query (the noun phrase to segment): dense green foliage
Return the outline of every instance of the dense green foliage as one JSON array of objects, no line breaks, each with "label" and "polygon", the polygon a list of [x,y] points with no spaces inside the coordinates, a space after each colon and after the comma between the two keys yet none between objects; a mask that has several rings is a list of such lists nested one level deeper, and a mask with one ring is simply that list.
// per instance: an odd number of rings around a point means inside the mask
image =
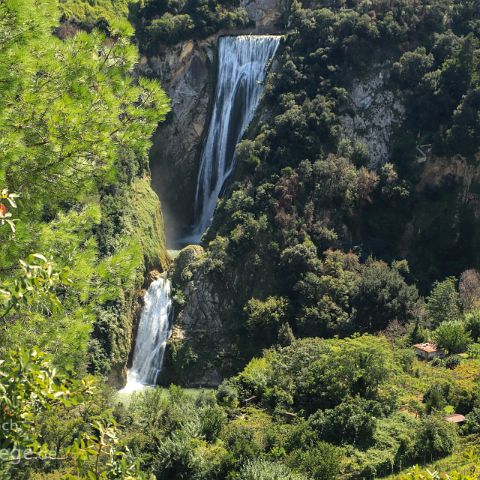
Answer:
[{"label": "dense green foliage", "polygon": [[[55,1],[8,0],[0,3],[0,125],[2,153],[0,182],[3,186],[0,202],[2,252],[0,256],[1,274],[1,366],[0,377],[1,446],[0,473],[2,478],[38,478],[52,472],[52,478],[72,479],[143,478],[127,449],[118,446],[117,428],[109,405],[95,381],[86,377],[87,370],[104,375],[111,373],[114,381],[126,364],[131,346],[133,299],[142,284],[146,268],[164,268],[167,264],[162,221],[158,199],[149,186],[147,156],[152,132],[168,111],[168,100],[157,83],[130,75],[138,56],[130,41],[133,30],[125,20],[111,18],[108,38],[104,33],[79,31],[63,40],[55,36],[59,15]],[[37,352],[38,346],[50,353],[49,357]]]},{"label": "dense green foliage", "polygon": [[[0,355],[0,447],[0,473],[4,478],[93,479],[288,480],[369,479],[401,472],[399,478],[444,478],[440,473],[404,470],[412,465],[460,455],[466,445],[478,444],[480,409],[480,283],[475,212],[462,195],[466,187],[456,178],[429,185],[417,157],[419,145],[446,162],[460,154],[466,166],[476,168],[479,145],[479,70],[480,5],[478,0],[400,1],[374,0],[292,1],[278,64],[266,82],[265,111],[238,148],[238,171],[205,238],[206,254],[192,247],[181,254],[172,272],[177,313],[200,281],[216,292],[222,339],[207,331],[195,336],[175,335],[170,343],[167,374],[178,383],[188,383],[212,369],[226,379],[214,390],[190,392],[177,387],[148,389],[119,405],[104,384],[106,374],[117,383],[128,359],[136,297],[147,270],[168,266],[158,200],[150,188],[147,158],[151,134],[168,111],[168,101],[157,83],[132,74],[138,57],[128,16],[135,22],[142,51],[155,54],[159,45],[247,26],[248,18],[239,1],[183,0],[136,2],[105,0],[5,0],[0,3],[0,186],[1,251],[0,256]],[[405,116],[394,135],[391,162],[373,169],[367,147],[343,135],[342,117],[348,113],[348,93],[354,79],[366,78],[373,68],[388,73],[388,88],[405,103]],[[412,344],[435,340],[448,356],[428,363],[414,359]],[[463,477],[456,465],[442,469],[460,480],[478,477],[478,450],[472,448]],[[444,421],[452,411],[467,416],[462,428]]]},{"label": "dense green foliage", "polygon": [[[229,346],[209,344],[207,337],[188,338],[173,345],[176,363],[187,363],[194,377],[198,372],[198,358],[208,369],[213,364],[225,374],[231,374],[264,347],[277,343],[279,327],[288,323],[295,336],[342,336],[357,332],[386,331],[395,336],[409,328],[419,337],[423,327],[436,327],[445,320],[458,321],[462,315],[457,293],[451,279],[437,285],[425,306],[418,293],[429,293],[433,282],[478,266],[478,225],[473,204],[465,200],[469,186],[465,177],[449,175],[449,158],[463,154],[465,169],[477,169],[474,155],[480,147],[475,102],[479,86],[479,1],[369,1],[310,2],[296,0],[291,3],[288,29],[277,58],[278,64],[267,80],[263,121],[256,121],[237,150],[238,164],[235,178],[219,204],[212,224],[203,241],[208,253],[189,267],[177,289],[184,289],[189,281],[212,285],[222,298],[218,314]],[[390,162],[374,168],[367,147],[346,135],[342,121],[352,107],[348,96],[355,81],[367,81],[372,71],[385,76],[385,88],[405,104],[405,114],[392,134]],[[429,164],[442,156],[447,174],[434,181],[427,180]],[[430,158],[426,163],[418,162],[418,147],[428,145]],[[451,351],[465,350],[467,344],[463,341]]]},{"label": "dense green foliage", "polygon": [[134,480],[144,478],[127,448],[119,445],[117,425],[109,407],[92,379],[84,378],[79,382],[58,375],[45,355],[36,351],[20,350],[11,354],[2,365],[0,389],[2,432],[0,436],[0,477],[5,479],[16,478],[37,478],[35,472],[54,472],[51,478],[74,479],[105,479],[118,478]]},{"label": "dense green foliage", "polygon": [[[173,387],[168,390],[156,389],[134,397],[127,410],[118,411],[125,426],[126,442],[144,461],[143,467],[158,477],[200,479],[264,479],[319,480],[378,478],[403,469],[416,462],[428,462],[452,453],[460,441],[458,427],[448,423],[442,418],[450,409],[461,410],[470,395],[471,405],[478,405],[478,375],[480,365],[477,360],[469,360],[452,370],[428,365],[413,359],[408,350],[392,346],[386,339],[366,335],[340,340],[303,339],[295,341],[288,347],[267,350],[262,357],[253,359],[239,374],[226,381],[216,390],[193,393]],[[440,382],[445,403],[426,412],[429,405],[429,387],[433,382]],[[474,423],[475,408],[470,425]]]},{"label": "dense green foliage", "polygon": [[129,18],[135,10],[138,2],[131,0],[95,0],[91,1],[77,0],[59,0],[59,8],[61,15],[62,22],[59,28],[60,35],[69,35],[75,32],[77,28],[81,28],[90,31],[94,28],[107,32],[109,32],[112,25],[115,25],[119,18]]},{"label": "dense green foliage", "polygon": [[[307,339],[294,341],[289,347],[267,350],[261,358],[253,359],[242,372],[223,383],[216,391],[186,391],[177,387],[148,389],[113,407],[111,392],[101,392],[88,378],[79,384],[57,376],[42,354],[22,352],[13,356],[1,368],[10,381],[0,383],[0,392],[13,408],[2,410],[2,421],[9,420],[14,427],[2,441],[18,443],[17,458],[25,451],[31,460],[4,464],[15,478],[148,478],[149,473],[161,478],[183,479],[282,480],[322,480],[378,478],[403,469],[416,462],[430,462],[453,452],[458,444],[473,441],[475,437],[460,439],[458,427],[444,421],[442,416],[452,410],[463,411],[467,397],[473,409],[464,428],[465,433],[474,433],[479,409],[478,383],[480,364],[478,360],[469,360],[452,370],[415,361],[404,349],[395,348],[385,339],[366,335],[340,340]],[[436,384],[443,403],[433,406],[431,382]],[[471,451],[469,469],[475,467],[476,453]],[[10,402],[13,388],[18,402]],[[36,457],[45,459],[40,462],[31,462]],[[17,425],[15,415],[23,415]],[[98,476],[87,477],[89,470]]]},{"label": "dense green foliage", "polygon": [[[129,353],[134,295],[143,282],[144,269],[166,265],[161,217],[157,198],[149,188],[147,158],[151,133],[168,110],[167,99],[157,83],[140,78],[134,81],[130,74],[137,58],[136,48],[130,44],[131,27],[123,20],[112,22],[110,36],[94,31],[90,33],[80,32],[62,41],[53,35],[59,15],[55,2],[47,0],[36,2],[12,0],[0,3],[0,68],[1,76],[0,125],[2,152],[0,167],[0,183],[18,195],[15,213],[15,234],[4,227],[0,233],[3,247],[0,256],[1,275],[4,289],[10,290],[15,283],[17,297],[28,287],[24,279],[36,275],[35,287],[39,288],[41,268],[51,276],[54,270],[58,278],[43,278],[44,285],[55,283],[53,290],[61,301],[54,304],[46,297],[29,304],[18,302],[2,315],[1,352],[16,346],[35,346],[54,354],[57,365],[74,369],[79,375],[87,368],[106,375],[113,368],[121,371]],[[18,260],[40,251],[44,255],[18,267]],[[95,325],[93,338],[89,335]],[[5,198],[2,202],[10,208]]]},{"label": "dense green foliage", "polygon": [[137,13],[138,30],[137,34],[145,51],[155,52],[161,44],[171,44],[189,38],[200,38],[205,37],[223,29],[241,28],[249,25],[249,19],[246,10],[239,6],[239,0],[161,0],[147,0],[144,5]]}]

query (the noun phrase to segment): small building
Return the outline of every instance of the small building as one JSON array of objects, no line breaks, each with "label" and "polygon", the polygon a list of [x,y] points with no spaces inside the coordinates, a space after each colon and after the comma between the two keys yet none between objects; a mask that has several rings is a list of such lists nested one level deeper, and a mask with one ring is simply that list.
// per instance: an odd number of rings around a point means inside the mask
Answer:
[{"label": "small building", "polygon": [[416,355],[426,360],[431,360],[435,358],[441,358],[445,357],[445,353],[443,349],[438,348],[436,344],[426,342],[428,343],[423,343],[414,345]]},{"label": "small building", "polygon": [[451,423],[460,424],[464,423],[466,419],[465,416],[455,413],[445,417],[445,419],[446,421]]}]

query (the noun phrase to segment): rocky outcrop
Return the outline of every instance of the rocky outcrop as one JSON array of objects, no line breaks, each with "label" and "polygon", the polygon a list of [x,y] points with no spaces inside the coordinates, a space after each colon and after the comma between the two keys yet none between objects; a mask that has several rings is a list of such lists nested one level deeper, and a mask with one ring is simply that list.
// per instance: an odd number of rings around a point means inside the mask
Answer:
[{"label": "rocky outcrop", "polygon": [[161,200],[166,221],[168,243],[173,244],[172,240],[181,236],[182,229],[192,221],[197,171],[197,159],[203,134],[207,124],[207,117],[213,82],[213,62],[215,43],[212,38],[202,41],[187,41],[167,49],[159,56],[144,61],[143,69],[146,73],[161,78],[163,86],[171,99],[172,111],[167,121],[160,126],[153,139],[153,147],[151,153],[151,165],[153,185]]},{"label": "rocky outcrop", "polygon": [[480,154],[476,154],[476,159],[474,163],[470,162],[464,157],[457,155],[452,158],[438,157],[433,156],[428,158],[424,165],[420,180],[416,186],[416,192],[421,193],[430,190],[443,188],[446,182],[450,183],[454,182],[459,186],[458,197],[458,204],[470,208],[476,219],[480,218]]},{"label": "rocky outcrop", "polygon": [[366,146],[370,157],[370,167],[375,167],[388,161],[391,153],[391,139],[396,128],[402,123],[405,113],[403,104],[393,91],[389,89],[387,83],[389,71],[385,68],[380,67],[366,78],[353,80],[348,94],[349,106],[348,112],[342,118],[345,138],[352,139]]},{"label": "rocky outcrop", "polygon": [[191,245],[182,250],[176,259],[171,274],[172,283],[174,291],[174,321],[173,331],[167,349],[162,381],[167,385],[173,381],[178,384],[194,387],[199,386],[216,386],[221,382],[223,375],[219,368],[221,362],[219,355],[223,348],[226,336],[225,326],[220,312],[229,310],[220,296],[218,289],[209,279],[209,265],[204,261],[205,255],[204,249],[197,245]]},{"label": "rocky outcrop", "polygon": [[271,32],[277,30],[282,18],[288,7],[288,0],[241,0],[240,6],[245,8],[250,18],[254,23],[256,28],[256,33]]},{"label": "rocky outcrop", "polygon": [[192,223],[193,215],[196,183],[202,140],[209,123],[209,114],[215,83],[215,55],[218,36],[222,35],[278,33],[282,31],[282,18],[287,8],[288,0],[241,0],[241,4],[246,10],[254,26],[242,31],[221,31],[203,40],[189,40],[170,47],[160,45],[158,55],[143,59],[140,65],[142,73],[159,78],[171,101],[172,110],[166,122],[160,126],[153,138],[153,147],[151,153],[151,165],[153,185],[161,200],[166,219],[167,235],[170,246],[174,247],[177,239],[182,236],[184,229]]}]

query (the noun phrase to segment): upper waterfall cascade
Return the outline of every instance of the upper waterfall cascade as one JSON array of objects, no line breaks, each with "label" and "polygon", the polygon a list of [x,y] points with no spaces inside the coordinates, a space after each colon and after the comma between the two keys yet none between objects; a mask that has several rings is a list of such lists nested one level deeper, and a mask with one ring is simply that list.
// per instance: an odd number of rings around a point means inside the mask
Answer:
[{"label": "upper waterfall cascade", "polygon": [[197,183],[195,203],[195,223],[192,235],[188,240],[193,243],[198,243],[201,237],[210,224],[216,205],[217,200],[226,181],[235,166],[235,149],[253,118],[263,91],[263,85],[270,61],[274,56],[278,48],[280,40],[280,36],[266,36],[245,35],[222,37],[219,41],[219,50],[218,75],[213,112],[205,145],[202,154]]},{"label": "upper waterfall cascade", "polygon": [[146,385],[156,385],[162,367],[165,350],[170,330],[170,315],[172,304],[170,292],[170,281],[161,277],[151,284],[145,296],[145,303],[142,311],[137,334],[132,366],[127,373],[127,385],[121,392],[131,392],[142,388]]}]

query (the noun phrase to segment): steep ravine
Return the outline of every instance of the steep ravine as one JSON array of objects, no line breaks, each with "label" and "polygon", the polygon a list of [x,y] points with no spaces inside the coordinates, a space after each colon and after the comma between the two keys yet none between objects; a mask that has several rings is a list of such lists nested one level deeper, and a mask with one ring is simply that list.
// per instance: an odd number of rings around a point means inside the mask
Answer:
[{"label": "steep ravine", "polygon": [[241,31],[223,30],[205,39],[184,41],[172,46],[159,45],[157,53],[148,58],[144,57],[140,66],[142,72],[160,79],[164,88],[171,99],[172,110],[167,119],[158,129],[154,136],[151,156],[152,186],[160,197],[165,218],[167,240],[170,247],[175,247],[177,240],[193,222],[196,182],[200,160],[201,147],[204,142],[212,107],[212,99],[215,86],[216,70],[216,51],[218,38],[223,35],[246,34],[266,34],[281,33],[284,27],[283,18],[287,8],[288,0],[242,0],[241,6],[245,7],[255,26]]},{"label": "steep ravine", "polygon": [[[243,0],[242,5],[247,11],[255,26],[247,31],[222,31],[203,40],[188,40],[173,46],[159,46],[157,54],[148,58],[144,57],[138,66],[140,73],[160,79],[171,100],[172,111],[167,121],[160,125],[153,139],[151,158],[152,186],[161,201],[163,214],[155,215],[154,225],[146,227],[148,232],[159,232],[159,263],[154,265],[146,261],[146,280],[138,294],[126,291],[126,311],[132,313],[124,315],[120,329],[131,333],[113,340],[112,355],[117,352],[111,363],[110,383],[117,387],[125,386],[127,366],[133,366],[141,321],[146,309],[145,297],[146,289],[159,276],[156,270],[165,271],[168,267],[169,261],[165,248],[164,232],[171,247],[176,245],[176,241],[183,232],[186,226],[192,223],[195,188],[198,171],[199,156],[212,108],[211,102],[215,86],[217,43],[221,35],[272,33],[281,30],[281,19],[286,7],[286,0],[269,0],[247,1]],[[198,380],[198,384],[217,384],[221,378],[218,374]],[[203,322],[210,322],[212,317],[207,311]],[[171,378],[172,382],[181,383],[181,379]],[[208,308],[209,302],[201,302]],[[145,238],[151,238],[149,233]]]},{"label": "steep ravine", "polygon": [[[275,270],[259,272],[255,270],[255,248],[245,250],[241,265],[222,258],[224,238],[218,236],[210,246],[188,246],[181,251],[170,271],[174,305],[174,319],[172,336],[169,340],[161,383],[175,383],[189,386],[216,385],[225,377],[233,374],[255,354],[245,333],[239,326],[245,324],[244,308],[249,300],[278,294],[265,285]],[[210,121],[217,71],[217,48],[219,35],[243,33],[281,33],[281,21],[285,6],[284,1],[244,1],[252,20],[258,20],[257,26],[247,32],[220,32],[203,40],[188,40],[173,46],[159,46],[157,55],[143,59],[142,68],[148,74],[160,77],[172,100],[172,112],[167,122],[156,131],[151,157],[153,185],[161,198],[166,218],[166,228],[169,244],[175,248],[194,218],[195,189],[201,155]],[[438,245],[437,251],[445,252],[445,262],[451,257],[461,258],[461,252],[466,251],[465,258],[477,257],[473,251],[474,240],[478,237],[477,227],[467,231],[462,225],[479,224],[467,221],[471,216],[478,218],[478,170],[463,158],[443,159],[420,154],[413,162],[417,183],[412,185],[411,208],[404,216],[399,214],[394,233],[378,235],[369,220],[381,219],[381,206],[363,206],[355,220],[344,228],[348,245],[363,245],[381,256],[378,238],[387,245],[390,258],[407,258],[414,270],[419,271],[424,261],[417,262],[419,257],[432,257],[432,263],[426,285],[438,277],[434,264],[439,259],[423,245]],[[392,157],[397,135],[407,116],[405,98],[390,80],[393,62],[391,58],[384,63],[374,62],[368,71],[346,75],[345,85],[346,101],[339,113],[340,140],[359,142],[367,148],[369,167],[377,168],[375,176]],[[439,209],[435,194],[441,190],[447,202]],[[256,118],[265,118],[265,111],[259,111]],[[439,230],[449,235],[438,235]]]}]

